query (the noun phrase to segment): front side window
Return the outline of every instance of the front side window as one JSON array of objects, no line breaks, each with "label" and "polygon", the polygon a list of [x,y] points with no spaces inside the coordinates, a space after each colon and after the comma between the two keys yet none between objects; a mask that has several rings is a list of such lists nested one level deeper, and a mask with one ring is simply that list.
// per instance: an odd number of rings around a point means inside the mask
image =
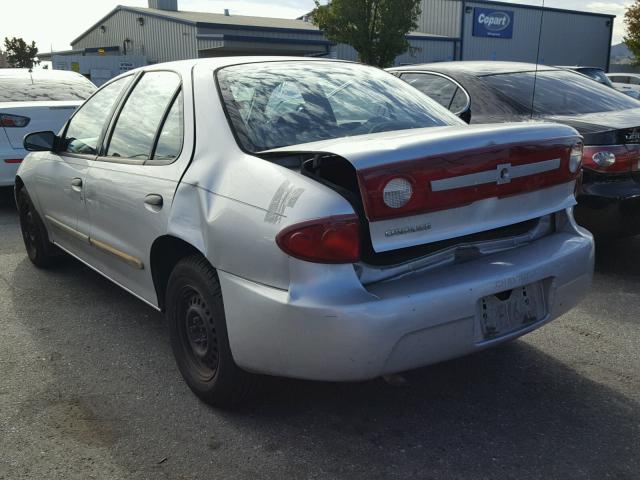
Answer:
[{"label": "front side window", "polygon": [[575,115],[640,108],[639,102],[621,93],[573,72],[557,70],[558,71],[539,71],[536,76],[536,72],[524,72],[505,74],[490,75],[482,77],[498,96],[504,95],[512,102],[518,104],[521,108],[530,112],[533,104],[534,115]]},{"label": "front side window", "polygon": [[156,135],[166,112],[180,85],[180,77],[172,72],[147,72],[139,81],[126,101],[119,115],[107,149],[107,156],[133,159],[146,160],[150,158]]},{"label": "front side window", "polygon": [[318,61],[289,61],[238,65],[224,68],[216,72],[223,102],[232,126],[242,147],[246,150],[254,152],[315,141],[388,131],[462,124],[460,120],[435,102],[415,90],[397,77],[377,69],[360,65]]},{"label": "front side window", "polygon": [[117,80],[107,85],[100,90],[84,104],[80,108],[72,118],[65,133],[64,145],[67,152],[81,154],[96,155],[98,151],[98,144],[103,129],[120,94],[131,80],[131,75]]},{"label": "front side window", "polygon": [[97,88],[89,81],[82,77],[74,78],[43,78],[39,76],[20,78],[0,76],[0,102],[52,101],[81,101],[86,99],[94,93]]}]

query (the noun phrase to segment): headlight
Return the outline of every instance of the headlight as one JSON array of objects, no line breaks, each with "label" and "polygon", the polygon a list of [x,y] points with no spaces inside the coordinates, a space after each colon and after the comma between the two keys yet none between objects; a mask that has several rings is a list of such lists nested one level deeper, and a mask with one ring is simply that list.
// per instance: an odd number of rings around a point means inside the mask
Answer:
[{"label": "headlight", "polygon": [[401,208],[409,202],[413,193],[411,183],[407,180],[403,178],[394,178],[386,184],[383,190],[384,204],[391,208]]}]

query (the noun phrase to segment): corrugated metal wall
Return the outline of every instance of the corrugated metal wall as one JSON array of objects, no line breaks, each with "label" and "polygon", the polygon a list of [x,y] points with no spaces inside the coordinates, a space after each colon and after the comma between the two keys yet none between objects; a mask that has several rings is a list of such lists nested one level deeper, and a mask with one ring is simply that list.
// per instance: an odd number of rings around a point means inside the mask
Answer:
[{"label": "corrugated metal wall", "polygon": [[462,7],[462,0],[422,0],[422,13],[418,21],[418,31],[424,33],[454,37],[460,37],[460,23]]},{"label": "corrugated metal wall", "polygon": [[262,37],[273,38],[291,39],[314,40],[325,40],[324,36],[318,33],[313,33],[314,31],[307,33],[303,32],[282,30],[282,31],[259,30],[245,29],[238,27],[233,28],[215,27],[200,26],[197,30],[198,35],[215,34],[226,34],[240,36]]},{"label": "corrugated metal wall", "polygon": [[[454,60],[454,53],[455,43],[453,40],[449,41],[442,41],[411,39],[409,42],[411,46],[411,50],[397,57],[395,63],[396,66],[408,64],[431,63],[431,62],[450,61]],[[343,44],[339,44],[331,47],[331,56],[334,58],[355,61],[357,60],[357,53],[351,46]]]},{"label": "corrugated metal wall", "polygon": [[[148,63],[155,63],[192,58],[197,58],[197,43],[195,26],[171,21],[140,13],[120,10],[104,22],[105,32],[101,32],[99,27],[91,31],[76,43],[72,45],[75,50],[87,48],[118,46],[122,49],[124,40],[128,38],[131,42],[127,53],[147,56]],[[144,25],[140,26],[137,21],[138,17],[144,17]]]},{"label": "corrugated metal wall", "polygon": [[[515,5],[510,7],[500,6],[495,9],[514,11],[513,39],[476,37],[472,36],[474,16],[472,12],[465,14],[463,46],[463,60],[490,60],[536,62],[538,50],[538,40],[542,21],[542,39],[540,53],[540,63],[551,65],[586,65],[607,68],[607,64],[611,27],[606,25],[611,19],[604,17],[579,14],[570,12],[546,11],[528,8],[519,8]],[[485,3],[466,2],[467,7],[491,8]]]}]

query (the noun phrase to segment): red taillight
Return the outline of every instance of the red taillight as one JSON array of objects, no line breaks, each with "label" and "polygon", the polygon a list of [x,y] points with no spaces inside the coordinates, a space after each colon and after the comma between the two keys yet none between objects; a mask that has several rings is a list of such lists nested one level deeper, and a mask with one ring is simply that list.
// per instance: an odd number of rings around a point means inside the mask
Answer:
[{"label": "red taillight", "polygon": [[305,261],[317,263],[353,263],[358,261],[360,257],[360,223],[358,217],[353,215],[324,218],[297,224],[288,227],[277,234],[276,241],[279,247],[287,254]]},{"label": "red taillight", "polygon": [[602,172],[619,173],[640,170],[640,144],[630,144],[628,145],[590,146],[584,148],[583,164],[584,168]]},{"label": "red taillight", "polygon": [[30,121],[30,118],[22,116],[17,115],[7,114],[0,113],[0,126],[8,128],[12,128],[16,127],[19,128],[26,127]]},{"label": "red taillight", "polygon": [[367,217],[371,221],[402,217],[463,206],[479,200],[495,197],[499,198],[542,189],[575,180],[579,173],[579,162],[572,161],[571,157],[577,145],[577,138],[566,138],[530,145],[509,145],[491,148],[491,147],[417,159],[358,171],[358,179]]},{"label": "red taillight", "polygon": [[22,162],[22,159],[5,159],[4,162],[8,164],[18,164]]}]

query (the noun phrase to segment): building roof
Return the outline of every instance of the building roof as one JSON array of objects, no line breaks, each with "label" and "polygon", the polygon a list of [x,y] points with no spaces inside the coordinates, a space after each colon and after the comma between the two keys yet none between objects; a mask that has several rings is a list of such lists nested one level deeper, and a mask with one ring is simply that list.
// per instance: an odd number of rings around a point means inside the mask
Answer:
[{"label": "building roof", "polygon": [[119,5],[71,42],[72,46],[90,32],[99,26],[118,11],[126,11],[161,18],[191,25],[214,26],[245,27],[251,29],[282,30],[295,31],[314,34],[323,34],[317,27],[310,23],[296,19],[291,19],[237,15],[227,15],[220,13],[184,11],[171,11],[141,7],[132,7]]}]

